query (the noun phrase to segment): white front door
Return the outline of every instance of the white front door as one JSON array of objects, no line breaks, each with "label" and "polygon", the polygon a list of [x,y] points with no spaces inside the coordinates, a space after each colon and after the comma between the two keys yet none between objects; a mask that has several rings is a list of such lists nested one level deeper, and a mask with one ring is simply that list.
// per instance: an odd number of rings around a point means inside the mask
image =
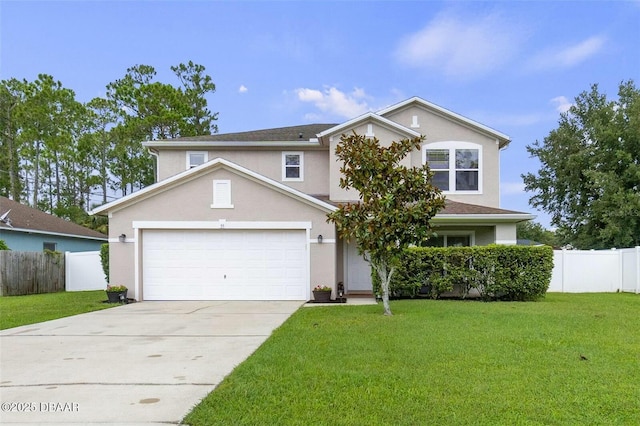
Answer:
[{"label": "white front door", "polygon": [[308,258],[306,230],[164,230],[146,230],[142,232],[142,264],[143,300],[305,300],[309,299]]},{"label": "white front door", "polygon": [[347,281],[345,287],[347,294],[351,291],[363,292],[365,291],[372,292],[371,268],[369,263],[360,255],[358,253],[356,245],[352,243],[347,243],[346,246],[347,260],[346,264],[347,274]]}]

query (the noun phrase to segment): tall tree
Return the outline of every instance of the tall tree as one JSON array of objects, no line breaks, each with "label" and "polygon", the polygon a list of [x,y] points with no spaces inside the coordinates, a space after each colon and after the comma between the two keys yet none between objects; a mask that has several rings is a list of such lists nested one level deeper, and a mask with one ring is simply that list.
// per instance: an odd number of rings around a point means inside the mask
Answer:
[{"label": "tall tree", "polygon": [[575,104],[560,117],[558,127],[547,136],[542,143],[536,142],[526,149],[541,162],[541,166],[537,173],[529,173],[523,176],[527,191],[533,192],[530,203],[550,214],[562,243],[571,243],[575,248],[590,249],[633,246],[640,244],[640,91],[631,80],[619,84],[618,100],[610,100],[593,85],[590,91],[581,93],[575,100]]},{"label": "tall tree", "polygon": [[524,239],[547,245],[552,246],[552,247],[558,245],[555,233],[552,231],[545,228],[539,223],[531,221],[525,221],[516,224],[517,239]]},{"label": "tall tree", "polygon": [[147,65],[137,65],[128,69],[124,77],[107,85],[107,100],[112,101],[119,118],[114,134],[116,141],[113,172],[118,178],[118,187],[124,195],[140,187],[153,183],[154,177],[152,159],[142,147],[141,141],[210,134],[218,128],[212,124],[217,118],[217,114],[212,114],[207,108],[206,95],[216,90],[210,76],[204,74],[205,68],[190,61],[187,65],[182,64],[171,68],[183,85],[176,87],[166,83],[155,82],[156,71],[154,67]]},{"label": "tall tree", "polygon": [[328,220],[334,223],[340,236],[344,239],[356,242],[360,254],[366,256],[380,279],[384,311],[384,315],[392,315],[389,304],[389,285],[403,250],[411,244],[422,245],[432,234],[430,221],[444,205],[444,196],[431,182],[432,174],[427,166],[409,168],[399,163],[412,151],[420,149],[423,137],[392,142],[388,147],[381,146],[378,139],[355,134],[348,136],[343,136],[335,151],[337,158],[342,161],[340,187],[346,189],[354,188],[360,195],[360,202],[343,205],[337,211],[330,214]]},{"label": "tall tree", "polygon": [[182,129],[183,136],[191,136],[212,134],[218,131],[217,125],[213,123],[218,118],[218,113],[211,113],[207,107],[207,101],[205,96],[209,93],[215,93],[216,87],[210,76],[204,74],[205,67],[189,61],[186,65],[181,63],[177,66],[172,66],[171,69],[179,79],[182,84],[181,90],[183,91],[186,103],[190,110],[190,116],[185,121],[189,126]]},{"label": "tall tree", "polygon": [[22,125],[21,121],[22,111],[24,103],[26,82],[13,78],[9,80],[2,80],[0,83],[0,194],[9,197],[18,202],[21,201],[24,185],[20,171],[20,140],[19,136]]}]

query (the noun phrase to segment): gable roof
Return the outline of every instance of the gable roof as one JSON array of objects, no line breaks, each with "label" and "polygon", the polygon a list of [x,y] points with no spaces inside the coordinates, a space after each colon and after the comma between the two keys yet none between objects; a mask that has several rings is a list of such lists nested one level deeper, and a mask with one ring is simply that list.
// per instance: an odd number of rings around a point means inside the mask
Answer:
[{"label": "gable roof", "polygon": [[158,141],[153,141],[143,142],[143,146],[156,148],[167,147],[206,146],[212,145],[215,146],[237,145],[250,146],[253,144],[246,144],[253,142],[257,145],[261,146],[268,145],[318,145],[317,134],[337,125],[335,124],[310,124],[302,125],[231,133],[183,137]]},{"label": "gable roof", "polygon": [[10,210],[7,217],[10,219],[11,227],[0,221],[0,230],[7,231],[29,232],[94,239],[106,240],[107,236],[101,233],[55,216],[22,204],[2,196],[0,196],[0,216]]},{"label": "gable roof", "polygon": [[372,112],[369,112],[345,122],[327,129],[317,134],[319,138],[321,138],[339,133],[356,126],[370,122],[376,123],[388,129],[414,137],[418,137],[422,135],[420,133]]},{"label": "gable roof", "polygon": [[409,107],[413,105],[416,105],[437,115],[480,132],[494,138],[498,139],[500,148],[503,148],[511,142],[511,138],[507,135],[485,125],[447,109],[416,96],[390,106],[377,112],[378,115],[385,116]]},{"label": "gable roof", "polygon": [[262,184],[272,189],[327,212],[335,211],[336,207],[321,200],[301,192],[272,179],[266,177],[230,161],[220,158],[216,158],[203,164],[185,171],[116,200],[103,205],[94,209],[89,213],[93,215],[116,211],[165,191],[176,187],[184,183],[197,178],[213,170],[220,168],[224,168],[249,179]]}]

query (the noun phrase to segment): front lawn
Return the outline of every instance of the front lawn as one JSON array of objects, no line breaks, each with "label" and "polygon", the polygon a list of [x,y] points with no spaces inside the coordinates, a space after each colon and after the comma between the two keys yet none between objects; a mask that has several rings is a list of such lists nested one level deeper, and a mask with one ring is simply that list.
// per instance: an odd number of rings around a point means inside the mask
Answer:
[{"label": "front lawn", "polygon": [[392,302],[393,317],[384,317],[380,306],[342,306],[301,308],[187,416],[185,422],[192,425],[286,424],[371,425],[453,424],[457,425],[500,424],[560,425],[571,424],[640,424],[640,296],[631,294],[549,294],[539,302],[496,302],[405,300]]},{"label": "front lawn", "polygon": [[0,330],[50,320],[108,308],[119,305],[102,303],[107,298],[104,290],[95,290],[97,291],[64,292],[19,296],[8,296],[0,297]]}]

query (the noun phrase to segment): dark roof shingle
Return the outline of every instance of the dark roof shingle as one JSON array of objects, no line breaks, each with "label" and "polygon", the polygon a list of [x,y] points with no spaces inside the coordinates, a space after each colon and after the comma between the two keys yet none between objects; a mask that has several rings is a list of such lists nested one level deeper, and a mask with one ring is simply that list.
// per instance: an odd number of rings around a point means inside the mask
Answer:
[{"label": "dark roof shingle", "polygon": [[[84,237],[99,238],[106,239],[107,236],[99,232],[93,230],[22,204],[16,202],[5,197],[0,196],[0,216],[10,210],[8,217],[13,228],[55,233]],[[0,222],[0,229],[13,229],[6,224]]]},{"label": "dark roof shingle", "polygon": [[228,142],[243,141],[248,142],[271,141],[287,141],[291,142],[300,140],[307,141],[311,138],[315,138],[317,134],[332,127],[336,126],[336,124],[310,124],[308,125],[302,125],[242,132],[207,135],[187,137],[183,137],[172,139],[167,139],[167,142],[194,141],[221,141]]}]

